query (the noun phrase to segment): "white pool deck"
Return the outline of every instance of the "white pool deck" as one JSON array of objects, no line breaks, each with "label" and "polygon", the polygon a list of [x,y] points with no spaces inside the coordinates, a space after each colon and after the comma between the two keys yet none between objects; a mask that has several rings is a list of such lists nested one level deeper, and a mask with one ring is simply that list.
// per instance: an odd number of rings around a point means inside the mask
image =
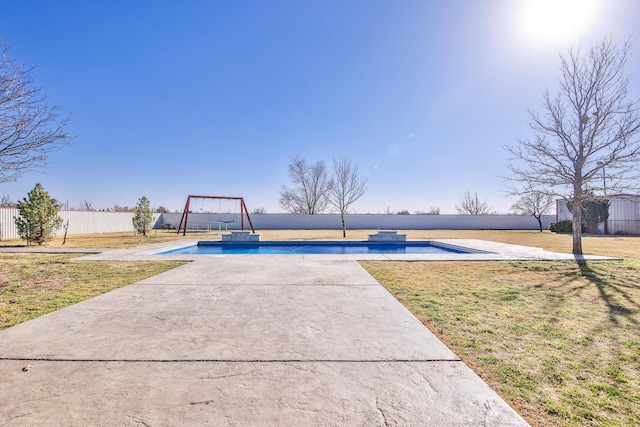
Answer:
[{"label": "white pool deck", "polygon": [[528,424],[481,379],[358,264],[357,260],[576,260],[572,255],[550,253],[540,249],[472,240],[438,240],[493,253],[459,255],[157,255],[153,252],[177,246],[175,242],[125,250],[107,250],[78,260],[188,260],[192,262],[175,269],[4,330],[0,332],[0,425],[79,425],[344,426],[524,426]]},{"label": "white pool deck", "polygon": [[[570,260],[612,260],[613,258],[587,255],[577,256],[570,254],[551,252],[539,248],[472,239],[431,239],[427,241],[432,243],[476,250],[484,253],[459,254],[455,253],[421,255],[417,254],[376,254],[322,255],[318,254],[306,255],[302,254],[288,255],[215,255],[156,254],[159,252],[197,244],[198,240],[181,240],[177,242],[162,243],[129,249],[118,249],[108,250],[82,258],[84,260],[172,260],[191,261],[208,258],[231,257],[244,257],[249,260],[254,257],[263,258],[272,258],[276,260],[284,260],[298,258],[328,261],[332,260],[381,261],[498,261],[521,260],[559,261]],[[288,258],[279,258],[283,256]]]}]

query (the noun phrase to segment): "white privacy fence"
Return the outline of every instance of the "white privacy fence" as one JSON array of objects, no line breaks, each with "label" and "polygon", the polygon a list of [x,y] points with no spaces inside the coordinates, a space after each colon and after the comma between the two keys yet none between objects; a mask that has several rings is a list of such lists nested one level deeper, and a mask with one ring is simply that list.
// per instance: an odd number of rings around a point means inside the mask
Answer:
[{"label": "white privacy fence", "polygon": [[[534,230],[538,228],[537,220],[533,216],[512,215],[408,215],[355,214],[346,216],[347,229],[455,229]],[[69,211],[61,211],[59,215],[68,226],[68,234],[83,234],[117,232],[134,232],[132,222],[133,212]],[[251,218],[255,230],[266,229],[341,229],[340,215],[336,214],[302,215],[284,214],[253,214]],[[242,227],[239,215],[221,218],[219,214],[191,213],[188,218],[188,230],[238,230]],[[13,208],[0,208],[0,239],[5,240],[19,238],[15,226],[14,217],[18,216],[18,210]],[[154,214],[154,228],[170,227],[176,229],[179,225],[182,214]],[[555,215],[544,215],[543,220],[543,228],[548,229],[550,222],[555,220]],[[246,231],[251,228],[245,216],[244,224]],[[57,234],[65,232],[62,227]]]},{"label": "white privacy fence", "polygon": [[[116,232],[134,232],[132,221],[134,212],[113,212],[91,211],[60,211],[59,215],[63,220],[63,224],[68,224],[67,234],[86,234]],[[19,238],[15,225],[14,217],[19,216],[18,210],[14,208],[0,208],[0,239],[5,240]],[[161,214],[154,214],[154,223],[156,223]],[[62,228],[58,230],[58,234],[62,234],[65,230]]]},{"label": "white privacy fence", "polygon": [[[346,224],[348,229],[455,229],[534,230],[539,228],[538,222],[533,216],[515,215],[395,215],[373,214],[354,214],[346,216]],[[252,214],[251,220],[255,229],[342,229],[341,220],[338,214],[299,215],[287,214]],[[188,230],[239,230],[241,226],[240,218],[230,218],[234,221],[229,222],[229,218],[221,218],[219,214],[207,214],[193,213],[188,215]],[[177,228],[180,222],[182,214],[162,214],[156,226]],[[548,229],[550,222],[555,220],[555,215],[546,215],[542,217],[543,229]],[[245,216],[244,224],[246,231],[251,228]]]}]

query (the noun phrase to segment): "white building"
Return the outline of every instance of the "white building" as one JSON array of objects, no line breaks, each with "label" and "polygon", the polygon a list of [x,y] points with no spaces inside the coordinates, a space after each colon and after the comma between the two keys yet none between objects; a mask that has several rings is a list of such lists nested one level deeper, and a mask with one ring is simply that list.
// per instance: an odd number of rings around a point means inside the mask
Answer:
[{"label": "white building", "polygon": [[[603,234],[623,234],[640,235],[640,195],[617,194],[619,195],[612,195],[605,197],[610,201],[609,212],[609,217],[605,224],[599,224],[599,232]],[[556,201],[556,222],[569,220],[572,220],[572,214],[567,205],[566,200],[560,199]]]}]

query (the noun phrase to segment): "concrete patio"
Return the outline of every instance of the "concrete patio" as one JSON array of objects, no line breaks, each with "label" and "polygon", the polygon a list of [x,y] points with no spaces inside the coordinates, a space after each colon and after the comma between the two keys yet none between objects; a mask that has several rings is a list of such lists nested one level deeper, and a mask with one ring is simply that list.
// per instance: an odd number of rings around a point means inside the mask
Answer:
[{"label": "concrete patio", "polygon": [[[184,266],[13,327],[0,332],[0,425],[214,425],[218,426],[345,425],[523,426],[526,422],[396,300],[353,259],[326,259],[321,256],[204,256]],[[158,258],[146,248],[133,251],[108,251],[84,259],[121,259]]]}]

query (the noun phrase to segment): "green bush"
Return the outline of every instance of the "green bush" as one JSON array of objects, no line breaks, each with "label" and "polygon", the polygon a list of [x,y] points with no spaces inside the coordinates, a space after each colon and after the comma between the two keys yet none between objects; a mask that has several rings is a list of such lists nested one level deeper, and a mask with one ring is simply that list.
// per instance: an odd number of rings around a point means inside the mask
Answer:
[{"label": "green bush", "polygon": [[[572,220],[563,220],[565,221],[554,222],[550,223],[549,229],[551,232],[562,233],[573,233]],[[586,224],[582,224],[582,233],[586,232]]]},{"label": "green bush", "polygon": [[561,232],[572,233],[573,231],[572,225],[572,221],[570,220],[566,220],[564,221],[560,221],[557,226],[557,232]]},{"label": "green bush", "polygon": [[550,231],[558,233],[571,233],[572,231],[572,221],[570,220],[566,220],[564,221],[554,222],[550,224]]}]

